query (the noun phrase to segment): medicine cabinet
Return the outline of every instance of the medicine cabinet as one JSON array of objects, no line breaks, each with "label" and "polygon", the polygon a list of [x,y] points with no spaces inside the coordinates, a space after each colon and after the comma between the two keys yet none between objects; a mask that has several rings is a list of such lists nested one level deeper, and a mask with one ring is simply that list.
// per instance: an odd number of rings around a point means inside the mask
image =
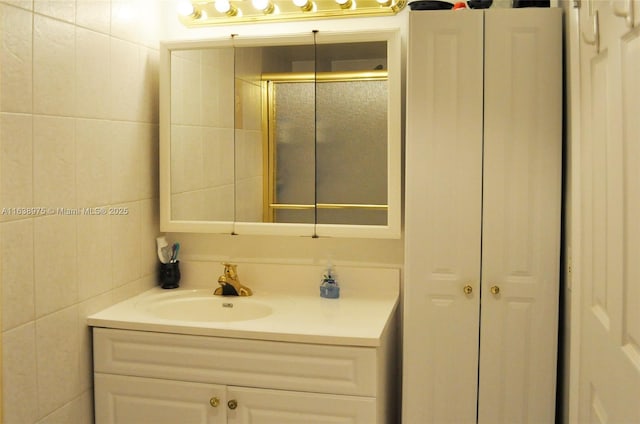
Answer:
[{"label": "medicine cabinet", "polygon": [[374,32],[329,33],[317,32],[287,36],[251,38],[234,36],[227,39],[169,42],[161,44],[160,105],[160,218],[162,231],[175,232],[388,238],[400,238],[401,194],[401,76],[400,36],[397,30]]}]

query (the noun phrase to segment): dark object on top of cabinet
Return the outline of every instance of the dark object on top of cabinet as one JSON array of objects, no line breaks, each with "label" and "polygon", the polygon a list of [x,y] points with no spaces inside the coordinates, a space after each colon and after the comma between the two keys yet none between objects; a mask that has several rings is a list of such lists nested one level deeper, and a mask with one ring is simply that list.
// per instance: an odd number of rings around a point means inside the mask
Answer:
[{"label": "dark object on top of cabinet", "polygon": [[484,9],[488,8],[492,5],[493,1],[494,0],[468,0],[467,3],[470,8],[475,9]]},{"label": "dark object on top of cabinet", "polygon": [[413,1],[408,4],[411,10],[445,10],[453,8],[453,3],[448,2],[444,1],[434,0],[416,0],[418,1]]},{"label": "dark object on top of cabinet", "polygon": [[515,8],[534,7],[546,7],[546,8],[550,7],[550,0],[513,0],[513,7]]}]

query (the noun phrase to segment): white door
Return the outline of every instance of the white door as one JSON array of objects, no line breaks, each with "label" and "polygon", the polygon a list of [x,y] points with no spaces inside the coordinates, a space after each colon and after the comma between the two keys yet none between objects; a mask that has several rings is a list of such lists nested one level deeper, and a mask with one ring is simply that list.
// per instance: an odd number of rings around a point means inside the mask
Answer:
[{"label": "white door", "polygon": [[476,423],[480,279],[480,265],[482,166],[483,12],[470,10],[462,13],[447,11],[411,12],[408,45],[406,180],[405,259],[403,393],[403,422],[409,424]]},{"label": "white door", "polygon": [[[584,1],[580,13],[580,29],[584,38],[580,46],[581,60],[581,138],[580,142],[581,214],[580,280],[573,283],[580,286],[580,347],[580,357],[578,421],[594,423],[640,423],[640,54],[639,1]],[[628,19],[616,16],[614,8],[623,14],[634,8],[636,13]]]},{"label": "white door", "polygon": [[550,423],[554,422],[558,313],[562,161],[562,94],[561,9],[530,9],[525,11],[510,9],[489,9],[485,16],[485,128],[484,151],[482,285],[478,423]]},{"label": "white door", "polygon": [[187,382],[97,373],[96,372],[94,393],[95,399],[95,424],[223,424],[227,422],[226,409],[225,386]]},{"label": "white door", "polygon": [[334,395],[276,390],[235,387],[228,386],[228,424],[365,424],[381,423],[377,418],[376,399],[369,397]]}]

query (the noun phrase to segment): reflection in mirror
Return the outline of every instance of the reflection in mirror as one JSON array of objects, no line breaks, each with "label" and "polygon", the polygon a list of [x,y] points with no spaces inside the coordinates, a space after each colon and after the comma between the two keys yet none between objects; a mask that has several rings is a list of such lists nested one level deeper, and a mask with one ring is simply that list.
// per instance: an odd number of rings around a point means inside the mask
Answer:
[{"label": "reflection in mirror", "polygon": [[316,38],[311,34],[272,38],[246,38],[163,43],[161,47],[160,100],[160,218],[162,231],[216,232],[221,233],[395,238],[400,236],[401,150],[401,77],[399,32],[395,30],[363,33],[319,33]]},{"label": "reflection in mirror", "polygon": [[317,164],[317,183],[316,187],[317,205],[317,223],[330,224],[387,225],[387,96],[386,71],[376,75],[369,73],[357,73],[354,77],[323,83],[318,81],[316,90],[317,118],[316,132]]},{"label": "reflection in mirror", "polygon": [[239,222],[262,222],[262,198],[264,179],[263,180],[264,167],[262,153],[262,135],[261,86],[260,77],[263,66],[263,59],[262,48],[258,47],[235,48],[235,122],[234,126],[235,142],[235,152],[234,157],[236,173],[235,178],[235,214],[234,221]]},{"label": "reflection in mirror", "polygon": [[373,225],[387,225],[387,101],[386,42],[357,43],[320,45],[316,47],[315,60],[307,61],[306,72],[262,74],[266,96],[263,100],[264,115],[268,116],[268,131],[263,131],[268,149],[266,162],[271,167],[264,177],[269,181],[265,201],[265,221],[272,222]]},{"label": "reflection in mirror", "polygon": [[171,220],[204,221],[232,221],[234,217],[234,117],[233,113],[234,93],[234,52],[232,47],[189,50],[175,50],[171,52],[170,172]]},{"label": "reflection in mirror", "polygon": [[[314,223],[315,176],[314,153],[314,88],[312,82],[304,92],[292,92],[290,86],[288,96],[286,86],[276,92],[271,84],[263,84],[264,76],[272,74],[286,75],[314,68],[315,46],[305,45],[257,47],[236,47],[236,54],[236,190],[236,222]],[[275,203],[274,195],[276,186],[283,187],[279,199],[288,204],[303,204],[308,206],[302,209],[277,210],[267,206]],[[269,141],[275,137],[283,143],[276,144]],[[287,161],[285,166],[277,166],[283,160]],[[274,119],[276,112],[279,120]],[[271,108],[264,107],[271,103]]]},{"label": "reflection in mirror", "polygon": [[315,212],[313,206],[315,202],[315,122],[314,106],[315,102],[315,87],[312,81],[291,82],[287,80],[292,74],[283,74],[286,80],[280,81],[273,77],[266,80],[267,92],[266,103],[269,131],[264,134],[268,137],[267,163],[270,165],[267,177],[269,181],[265,205],[265,219],[270,222],[315,223]]}]

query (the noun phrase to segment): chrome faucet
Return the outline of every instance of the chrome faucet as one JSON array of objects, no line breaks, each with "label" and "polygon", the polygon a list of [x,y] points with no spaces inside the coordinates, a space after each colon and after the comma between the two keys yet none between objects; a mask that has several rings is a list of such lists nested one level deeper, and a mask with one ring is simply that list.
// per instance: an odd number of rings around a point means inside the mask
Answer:
[{"label": "chrome faucet", "polygon": [[251,296],[252,292],[251,289],[241,284],[237,272],[237,265],[228,263],[223,263],[224,267],[224,273],[218,279],[218,283],[221,287],[216,288],[213,295],[228,296]]}]

